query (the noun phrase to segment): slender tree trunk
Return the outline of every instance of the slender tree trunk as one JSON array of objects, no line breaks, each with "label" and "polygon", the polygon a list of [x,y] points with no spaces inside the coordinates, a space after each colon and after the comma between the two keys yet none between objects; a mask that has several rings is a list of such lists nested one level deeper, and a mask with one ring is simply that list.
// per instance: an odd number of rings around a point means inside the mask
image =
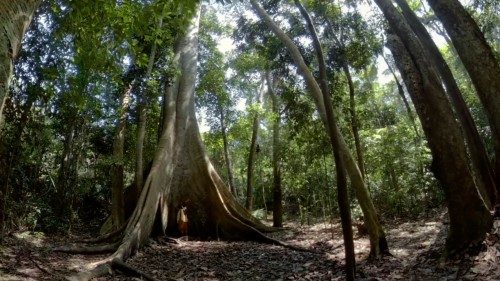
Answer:
[{"label": "slender tree trunk", "polygon": [[273,227],[283,227],[283,210],[282,197],[281,174],[281,154],[280,133],[281,119],[279,107],[279,103],[277,95],[274,87],[276,83],[273,80],[269,71],[266,73],[266,77],[268,86],[268,92],[272,102],[273,120],[272,126],[273,134],[273,152],[272,156],[273,178]]},{"label": "slender tree trunk", "polygon": [[138,106],[138,117],[137,130],[136,153],[136,158],[135,183],[134,190],[135,188],[134,194],[139,195],[143,185],[144,177],[144,157],[143,153],[144,147],[144,142],[146,134],[147,120],[147,106],[148,106],[147,102],[141,102]]},{"label": "slender tree trunk", "polygon": [[[71,120],[73,121],[68,126],[63,143],[63,150],[61,154],[60,163],[56,184],[55,196],[53,196],[51,203],[55,211],[55,217],[61,220],[59,222],[71,223],[71,213],[73,202],[72,198],[74,193],[72,189],[76,188],[78,181],[78,177],[77,173],[78,169],[78,158],[81,152],[82,144],[80,140],[83,135],[85,135],[83,121],[76,113]],[[67,225],[71,228],[71,224]]]},{"label": "slender tree trunk", "polygon": [[365,171],[363,152],[361,142],[359,135],[359,128],[358,130],[359,121],[357,117],[356,111],[355,96],[354,83],[353,83],[348,64],[344,60],[343,65],[343,71],[346,76],[349,88],[350,103],[351,125],[353,133],[355,143],[357,158],[358,166],[364,178]]},{"label": "slender tree trunk", "polygon": [[121,99],[118,122],[113,145],[113,163],[111,167],[111,221],[113,226],[113,230],[119,229],[124,224],[125,220],[124,195],[124,153],[125,131],[127,120],[127,113],[130,101],[130,95],[132,88],[132,82],[124,82],[124,88]]},{"label": "slender tree trunk", "polygon": [[0,175],[3,177],[3,182],[0,186],[0,243],[3,238],[5,230],[9,227],[3,223],[7,220],[6,212],[9,210],[8,202],[9,204],[10,185],[12,174],[15,166],[18,165],[19,157],[23,147],[22,144],[25,141],[24,132],[29,120],[33,103],[35,99],[34,95],[29,95],[25,104],[21,106],[22,110],[19,120],[19,124],[16,128],[15,134],[13,140],[18,140],[18,142],[12,144],[12,148],[8,152],[6,151],[5,158],[10,160],[5,162],[6,168]]},{"label": "slender tree trunk", "polygon": [[448,255],[452,255],[463,250],[472,243],[483,239],[487,231],[491,228],[492,218],[480,197],[468,166],[468,159],[465,146],[459,125],[454,118],[452,110],[438,76],[427,60],[426,54],[419,42],[402,16],[389,0],[375,0],[391,26],[398,35],[388,33],[388,45],[392,52],[397,65],[401,72],[420,119],[433,156],[433,171],[443,187],[447,201],[450,220],[450,228],[446,245]]},{"label": "slender tree trunk", "polygon": [[234,196],[237,196],[236,188],[234,182],[234,178],[232,170],[232,164],[229,153],[229,147],[227,135],[226,121],[225,120],[226,118],[224,113],[224,109],[219,100],[218,104],[220,125],[221,125],[221,130],[223,142],[224,157],[225,159],[226,167],[227,171],[229,188],[230,188],[231,192]]},{"label": "slender tree trunk", "polygon": [[496,186],[494,178],[494,173],[492,168],[485,148],[466,103],[449,67],[428,32],[405,0],[396,0],[396,1],[409,25],[418,37],[424,49],[429,55],[429,59],[436,68],[445,86],[456,113],[461,123],[467,145],[472,161],[479,189],[484,200],[489,208],[495,205],[496,191]]},{"label": "slender tree trunk", "polygon": [[[369,230],[371,251],[370,255],[374,257],[378,256],[382,253],[388,251],[388,247],[384,232],[378,220],[374,206],[364,182],[362,175],[339,129],[335,119],[328,121],[326,114],[326,109],[322,91],[318,83],[315,79],[305,62],[297,47],[293,42],[273,21],[265,11],[259,6],[255,0],[251,0],[250,2],[259,15],[273,32],[282,42],[290,53],[296,64],[316,104],[320,117],[331,139],[338,138],[338,146],[336,150],[345,165],[348,174],[363,212],[366,225]],[[353,229],[346,228],[347,232]],[[330,110],[333,109],[330,102]],[[334,115],[329,117],[336,117]]]},{"label": "slender tree trunk", "polygon": [[1,132],[3,124],[3,109],[8,96],[13,67],[13,62],[16,58],[20,50],[22,39],[30,24],[33,16],[41,1],[42,0],[21,0],[17,1],[7,0],[0,0],[0,26],[2,27],[0,30],[0,140],[2,136]]},{"label": "slender tree trunk", "polygon": [[[143,173],[144,169],[144,158],[143,153],[147,124],[147,113],[149,104],[148,99],[147,93],[149,85],[148,84],[152,71],[156,56],[157,46],[154,41],[151,49],[147,68],[145,76],[146,86],[146,92],[139,96],[138,109],[138,121],[137,132],[136,155],[136,165],[135,194],[139,195],[141,190],[143,186],[144,177]],[[161,29],[163,22],[163,18],[161,17],[158,24],[158,28]]]},{"label": "slender tree trunk", "polygon": [[[53,205],[57,206],[55,211],[58,218],[62,219],[67,217],[68,204],[67,195],[69,185],[69,181],[71,180],[70,172],[73,161],[73,150],[74,138],[76,129],[76,125],[72,123],[65,134],[63,145],[63,150],[61,156],[59,169],[57,178],[56,191],[56,195],[54,199]],[[59,202],[65,202],[62,204]]]},{"label": "slender tree trunk", "polygon": [[459,1],[453,0],[428,0],[428,2],[443,25],[452,41],[455,48],[471,79],[487,115],[489,120],[493,138],[495,150],[495,164],[496,182],[497,194],[500,187],[500,82],[500,66],[491,48],[486,41],[483,34],[474,20],[460,3]]},{"label": "slender tree trunk", "polygon": [[[260,120],[260,112],[255,112],[254,115],[252,125],[252,133],[248,159],[247,170],[246,208],[251,212],[253,208],[253,177],[254,167],[257,151],[257,142],[258,132]],[[263,76],[260,89],[257,95],[257,102],[259,111],[264,93],[265,83],[265,78],[263,74]]]},{"label": "slender tree trunk", "polygon": [[389,70],[393,76],[394,79],[397,87],[398,93],[403,102],[409,118],[416,135],[418,139],[420,137],[419,132],[415,121],[415,117],[405,93],[403,86],[399,80],[394,69],[393,70],[393,65],[390,64],[387,58],[383,55],[382,56],[387,65]]},{"label": "slender tree trunk", "polygon": [[346,266],[346,280],[354,280],[356,270],[355,263],[354,246],[352,230],[352,224],[349,200],[347,190],[347,182],[345,170],[344,161],[339,154],[340,144],[336,118],[334,114],[329,89],[325,63],[322,48],[314,26],[309,14],[302,5],[299,0],[295,0],[295,4],[306,21],[309,32],[313,40],[314,47],[319,64],[319,86],[323,97],[325,112],[331,144],[336,168],[337,178],[337,195],[339,208],[341,219],[343,235]]}]

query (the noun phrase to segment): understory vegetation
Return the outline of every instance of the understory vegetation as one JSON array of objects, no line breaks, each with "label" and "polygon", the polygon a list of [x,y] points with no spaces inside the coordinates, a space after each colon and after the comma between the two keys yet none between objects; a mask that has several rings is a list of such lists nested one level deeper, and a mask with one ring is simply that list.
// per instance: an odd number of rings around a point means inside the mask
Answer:
[{"label": "understory vegetation", "polygon": [[[114,269],[148,243],[150,235],[176,237],[186,234],[196,240],[248,240],[304,250],[304,244],[293,246],[293,239],[270,233],[290,223],[295,227],[337,223],[335,232],[345,252],[346,280],[356,277],[353,230],[360,235],[368,235],[369,254],[355,257],[378,259],[390,253],[393,230],[384,222],[424,220],[446,208],[447,241],[440,244],[440,254],[451,259],[459,257],[472,246],[480,245],[490,231],[499,209],[500,163],[500,4],[490,0],[367,1],[271,0],[262,1],[130,0],[73,1],[69,0],[0,0],[0,243],[15,233],[30,231],[56,237],[91,234],[105,244],[56,248],[63,252],[108,252],[113,254],[101,263]],[[78,277],[82,280],[106,274],[99,266]],[[187,210],[186,230],[179,227],[179,210]]]}]

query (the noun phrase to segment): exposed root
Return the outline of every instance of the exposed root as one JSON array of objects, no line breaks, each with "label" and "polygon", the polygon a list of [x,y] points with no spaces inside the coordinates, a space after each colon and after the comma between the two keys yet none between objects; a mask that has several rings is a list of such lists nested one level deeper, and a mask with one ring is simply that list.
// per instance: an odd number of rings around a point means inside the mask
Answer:
[{"label": "exposed root", "polygon": [[41,271],[49,275],[51,275],[57,277],[57,279],[64,279],[64,276],[56,272],[54,272],[54,270],[44,267],[45,266],[40,265],[38,261],[32,258],[29,258],[30,261]]},{"label": "exposed root", "polygon": [[73,245],[57,247],[53,248],[53,251],[58,252],[70,253],[77,254],[90,254],[109,253],[115,251],[118,247],[120,243],[121,242],[117,242],[115,243],[102,245],[92,246],[85,246],[77,245],[71,244]]},{"label": "exposed root", "polygon": [[160,242],[164,243],[177,244],[181,244],[181,241],[178,239],[171,237],[165,237],[161,239]]},{"label": "exposed root", "polygon": [[[142,280],[154,281],[158,281],[159,280],[155,278],[119,260],[113,260],[111,264],[112,269],[117,270],[127,275],[128,276],[140,278]],[[176,280],[171,278],[167,278],[167,280]]]},{"label": "exposed root", "polygon": [[321,253],[317,251],[297,246],[290,244],[284,242],[270,237],[263,234],[260,235],[263,235],[265,238],[262,242],[280,246],[288,249],[300,252],[317,253]]},{"label": "exposed root", "polygon": [[[110,261],[106,261],[100,264],[94,268],[88,271],[84,271],[72,276],[65,279],[72,281],[86,281],[103,276],[108,275],[113,275],[114,271],[118,271],[123,274],[127,276],[138,278],[142,280],[155,281],[160,281],[154,277],[131,266],[125,263],[121,260],[117,258]],[[172,281],[177,280],[172,278],[166,278],[167,281]]]},{"label": "exposed root", "polygon": [[111,265],[111,262],[105,262],[107,263],[103,263],[88,271],[84,271],[77,274],[69,277],[65,279],[71,281],[86,281],[99,277],[106,275],[110,275],[113,273]]},{"label": "exposed root", "polygon": [[112,240],[114,238],[118,237],[123,234],[123,232],[125,229],[127,225],[127,223],[124,223],[121,227],[109,233],[107,233],[98,237],[94,238],[84,239],[79,240],[76,242],[83,243],[100,243]]}]

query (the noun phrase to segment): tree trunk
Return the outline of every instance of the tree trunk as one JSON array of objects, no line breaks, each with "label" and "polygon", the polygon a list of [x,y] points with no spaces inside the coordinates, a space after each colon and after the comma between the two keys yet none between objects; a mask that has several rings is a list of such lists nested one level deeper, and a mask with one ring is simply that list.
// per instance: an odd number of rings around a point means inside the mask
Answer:
[{"label": "tree trunk", "polygon": [[130,96],[132,88],[132,81],[124,81],[124,88],[121,99],[118,122],[113,145],[113,163],[111,167],[111,215],[112,229],[115,230],[121,227],[125,221],[124,194],[124,153],[125,131],[127,120],[127,113],[130,102]]},{"label": "tree trunk", "polygon": [[[137,132],[136,155],[136,171],[134,193],[138,196],[143,186],[144,177],[143,173],[144,169],[144,158],[143,153],[147,124],[147,115],[148,105],[149,105],[147,92],[149,87],[148,83],[151,76],[152,71],[155,60],[157,48],[155,40],[151,49],[147,68],[145,76],[146,87],[145,92],[138,96],[138,117]],[[163,23],[163,19],[161,16],[158,24],[158,28],[161,29]]]},{"label": "tree trunk", "polygon": [[[446,254],[450,256],[460,252],[467,248],[471,243],[482,241],[492,224],[492,218],[479,195],[468,167],[466,149],[460,131],[459,126],[455,119],[450,105],[441,86],[440,80],[425,63],[425,58],[412,56],[402,41],[397,35],[388,33],[388,45],[394,56],[397,65],[401,72],[420,119],[433,156],[433,171],[437,179],[441,182],[447,201],[450,220],[450,227],[446,243]],[[395,19],[387,14],[397,12],[391,3],[387,1],[394,11],[392,12],[387,8],[386,3],[379,4],[387,18]],[[411,46],[417,49],[416,43]],[[397,24],[390,24],[393,28]]]},{"label": "tree trunk", "polygon": [[491,48],[486,41],[483,34],[474,20],[460,3],[455,0],[428,0],[428,2],[443,25],[452,41],[455,48],[473,83],[482,104],[488,117],[494,143],[495,151],[495,163],[496,183],[497,193],[499,193],[500,183],[500,86],[500,66]]},{"label": "tree trunk", "polygon": [[496,186],[494,178],[494,173],[492,168],[485,148],[466,103],[449,67],[428,32],[405,0],[396,0],[396,2],[401,9],[404,16],[408,23],[419,39],[423,47],[427,53],[429,59],[436,68],[445,86],[456,113],[461,123],[467,145],[471,158],[479,190],[485,202],[489,208],[495,205],[496,191]]},{"label": "tree trunk", "polygon": [[75,180],[72,172],[75,168],[76,160],[74,147],[75,141],[75,136],[77,133],[77,126],[75,123],[71,123],[65,134],[63,145],[63,150],[61,154],[60,163],[57,179],[56,190],[56,195],[53,199],[52,205],[55,206],[55,212],[57,218],[62,219],[67,218],[69,214],[70,207],[68,203],[68,189],[73,186],[71,181]]},{"label": "tree trunk", "polygon": [[[250,2],[259,15],[273,32],[282,42],[290,53],[296,64],[316,104],[319,114],[328,134],[331,139],[338,138],[338,146],[335,150],[339,155],[345,165],[348,174],[363,212],[366,225],[369,230],[370,237],[371,257],[376,257],[384,252],[388,252],[388,247],[384,232],[377,217],[375,208],[369,194],[360,171],[334,119],[329,122],[326,113],[326,109],[323,97],[323,92],[305,62],[297,47],[293,42],[273,21],[265,11],[259,6],[255,0],[251,0]],[[332,110],[330,118],[336,118]],[[330,102],[330,109],[332,107]]]},{"label": "tree trunk", "polygon": [[418,139],[420,137],[419,132],[415,121],[415,117],[413,112],[411,108],[405,93],[403,86],[399,80],[393,68],[393,65],[390,64],[387,58],[383,55],[382,56],[387,65],[389,70],[393,76],[394,79],[397,87],[398,93],[401,98],[403,102],[409,118],[416,135]]},{"label": "tree trunk", "polygon": [[272,126],[273,134],[273,152],[272,156],[273,178],[273,227],[283,227],[283,210],[282,197],[281,174],[281,155],[280,132],[281,118],[280,114],[278,97],[277,97],[274,86],[276,85],[271,76],[269,70],[266,74],[266,78],[268,86],[268,92],[272,102],[273,120]]},{"label": "tree trunk", "polygon": [[330,140],[336,168],[337,180],[337,195],[342,227],[344,244],[345,258],[346,264],[345,268],[346,274],[346,280],[354,280],[356,271],[355,262],[354,244],[353,240],[352,225],[349,200],[347,190],[347,181],[345,171],[344,161],[338,153],[340,144],[336,118],[333,111],[333,106],[331,101],[325,62],[321,45],[314,26],[309,14],[302,5],[299,0],[295,0],[295,4],[306,21],[309,32],[313,40],[313,44],[319,64],[319,84],[323,99],[327,124],[327,131],[329,131]]},{"label": "tree trunk", "polygon": [[143,154],[144,146],[144,142],[146,134],[147,120],[147,102],[139,102],[138,109],[137,137],[136,146],[136,163],[134,193],[138,196],[142,188],[144,179],[144,158]]},{"label": "tree trunk", "polygon": [[[253,176],[255,160],[257,152],[257,142],[258,132],[260,120],[260,112],[256,111],[254,114],[252,126],[252,133],[248,159],[247,170],[246,208],[251,212],[253,208]],[[261,86],[259,91],[257,95],[257,100],[258,110],[260,110],[265,87],[265,80],[264,74],[261,80]]]},{"label": "tree trunk", "polygon": [[19,157],[23,147],[22,145],[25,139],[25,134],[24,132],[30,118],[31,110],[35,99],[35,95],[28,95],[27,100],[24,105],[17,104],[16,106],[20,106],[22,109],[18,125],[16,126],[13,140],[18,140],[18,142],[12,144],[12,147],[5,154],[5,159],[10,159],[3,163],[0,160],[0,165],[5,164],[5,168],[0,175],[2,176],[3,182],[0,186],[0,242],[2,241],[5,231],[9,226],[5,225],[6,220],[7,218],[6,213],[9,209],[8,202],[9,204],[10,184],[15,165],[18,165]]},{"label": "tree trunk", "polygon": [[176,228],[176,214],[182,203],[186,206],[189,220],[189,236],[204,238],[217,237],[234,240],[250,240],[280,244],[261,233],[270,229],[252,217],[234,198],[226,187],[209,160],[201,139],[195,113],[194,99],[197,59],[197,39],[199,16],[198,12],[184,36],[175,49],[180,55],[180,66],[181,72],[176,90],[171,92],[166,103],[163,131],[151,167],[135,209],[128,222],[117,250],[101,264],[89,272],[83,272],[73,277],[73,280],[88,280],[99,275],[105,274],[115,260],[122,261],[134,253],[147,242],[155,224],[160,229],[173,234]]},{"label": "tree trunk", "polygon": [[364,160],[362,148],[359,133],[358,125],[359,123],[356,112],[355,95],[354,85],[352,79],[347,62],[343,61],[343,70],[346,76],[349,88],[350,100],[351,127],[352,127],[356,150],[358,166],[364,178],[365,171],[364,164]]},{"label": "tree trunk", "polygon": [[1,131],[3,124],[3,110],[6,99],[8,96],[13,67],[13,62],[16,58],[20,50],[22,39],[30,24],[33,16],[37,8],[41,2],[41,0],[21,0],[17,1],[7,0],[0,0],[0,25],[2,28],[0,31],[0,140],[2,136]]},{"label": "tree trunk", "polygon": [[226,120],[225,119],[224,109],[222,105],[219,100],[218,104],[219,110],[219,116],[221,128],[222,137],[223,141],[224,157],[225,159],[228,178],[228,183],[232,194],[233,194],[236,198],[237,194],[236,188],[234,182],[234,178],[232,170],[232,164],[229,153],[229,146],[227,136]]}]

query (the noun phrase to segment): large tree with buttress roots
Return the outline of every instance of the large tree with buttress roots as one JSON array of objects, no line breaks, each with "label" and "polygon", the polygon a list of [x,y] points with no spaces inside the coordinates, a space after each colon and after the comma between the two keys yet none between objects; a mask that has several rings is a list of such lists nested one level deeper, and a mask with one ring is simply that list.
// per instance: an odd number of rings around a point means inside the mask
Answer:
[{"label": "large tree with buttress roots", "polygon": [[273,230],[251,216],[234,198],[212,165],[202,142],[195,113],[194,95],[197,66],[198,30],[200,14],[198,7],[186,31],[176,42],[175,55],[180,73],[173,83],[166,88],[164,107],[163,129],[151,167],[134,210],[128,219],[126,225],[118,230],[93,241],[106,243],[96,246],[79,248],[67,247],[58,250],[74,252],[114,251],[111,255],[91,270],[72,277],[73,280],[86,280],[106,273],[115,266],[119,265],[146,243],[153,231],[172,233],[176,231],[176,214],[182,205],[187,206],[189,221],[189,235],[204,238],[219,238],[229,240],[252,240],[267,243],[284,244],[267,236],[262,233]]}]

